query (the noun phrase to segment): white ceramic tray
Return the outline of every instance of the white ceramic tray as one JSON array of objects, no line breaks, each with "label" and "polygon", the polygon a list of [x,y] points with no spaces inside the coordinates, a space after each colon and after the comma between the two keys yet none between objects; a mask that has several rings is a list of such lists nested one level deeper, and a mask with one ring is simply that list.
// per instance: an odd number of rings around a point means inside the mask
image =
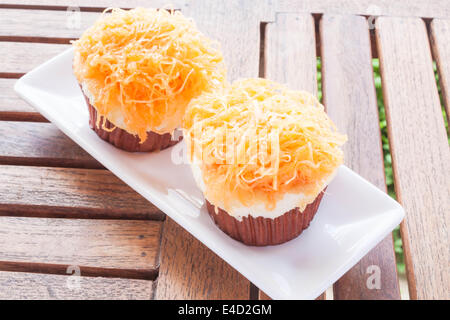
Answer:
[{"label": "white ceramic tray", "polygon": [[271,297],[275,299],[312,299],[317,297],[357,262],[400,223],[404,215],[402,207],[394,200],[345,166],[340,167],[336,177],[329,186],[318,211],[309,228],[297,238],[283,245],[263,247],[250,247],[231,239],[216,227],[206,211],[201,191],[197,188],[188,165],[182,163],[182,143],[158,153],[142,154],[129,153],[119,150],[102,140],[89,128],[87,107],[71,68],[73,53],[70,49],[25,75],[15,85],[16,92],[107,168],[178,223]]}]

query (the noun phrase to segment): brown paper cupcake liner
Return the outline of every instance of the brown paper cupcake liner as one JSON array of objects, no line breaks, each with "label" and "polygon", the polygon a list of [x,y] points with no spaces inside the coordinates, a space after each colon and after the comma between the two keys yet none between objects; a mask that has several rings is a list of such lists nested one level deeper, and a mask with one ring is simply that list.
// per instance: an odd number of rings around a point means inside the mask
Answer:
[{"label": "brown paper cupcake liner", "polygon": [[264,246],[281,244],[297,237],[309,226],[318,209],[324,193],[325,189],[317,196],[314,202],[310,203],[302,213],[298,208],[293,209],[274,219],[261,217],[256,218],[251,216],[243,217],[241,221],[228,214],[226,211],[213,205],[206,199],[208,213],[219,228],[229,236],[247,245],[256,246]]},{"label": "brown paper cupcake liner", "polygon": [[[91,105],[87,97],[83,92],[89,111],[89,125],[97,134],[100,138],[108,142],[118,148],[130,152],[149,152],[162,150],[174,145],[183,139],[181,137],[177,140],[173,140],[171,133],[159,134],[149,130],[147,133],[147,139],[142,143],[137,135],[132,134],[120,128],[116,127],[108,120],[101,116],[98,127],[97,124],[97,110]],[[103,130],[103,125],[108,129],[114,129],[111,131]]]}]

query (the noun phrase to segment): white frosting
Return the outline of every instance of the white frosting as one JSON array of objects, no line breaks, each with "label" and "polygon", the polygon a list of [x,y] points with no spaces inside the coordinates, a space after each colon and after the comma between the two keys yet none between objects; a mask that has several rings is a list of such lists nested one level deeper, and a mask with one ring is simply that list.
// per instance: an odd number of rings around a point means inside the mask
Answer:
[{"label": "white frosting", "polygon": [[[230,215],[241,221],[243,217],[247,216],[269,218],[274,219],[295,208],[299,207],[303,207],[315,200],[316,196],[312,197],[301,193],[286,193],[283,198],[276,202],[276,206],[271,210],[267,210],[265,202],[259,202],[249,207],[247,207],[238,201],[232,202],[227,212]],[[191,165],[194,178],[197,184],[204,194],[205,191],[205,186],[202,174],[201,169],[195,160]],[[321,190],[325,188],[334,177],[337,171],[336,169],[328,178],[324,180]],[[219,203],[213,203],[214,205],[223,209],[223,205]]]},{"label": "white frosting", "polygon": [[[109,121],[119,128],[128,131],[126,132],[130,132],[127,128],[125,124],[124,118],[120,111],[119,107],[115,108],[110,108],[112,109],[108,114],[106,117]],[[88,86],[86,82],[83,82],[81,85],[83,93],[84,93],[89,100],[90,104],[94,107],[94,99],[92,93],[89,91]]]},{"label": "white frosting", "polygon": [[[125,121],[123,115],[120,110],[121,110],[120,106],[115,108],[111,108],[109,112],[106,117],[109,121],[117,127],[126,131],[133,134],[137,134],[138,133],[131,130],[126,126]],[[88,86],[86,82],[83,82],[81,85],[83,93],[85,94],[89,101],[91,105],[95,108],[93,103],[94,99],[92,93],[89,91]],[[180,132],[181,129],[175,129],[171,136],[175,136],[175,131]],[[149,127],[148,126],[147,131],[154,131]],[[157,130],[161,130],[162,126],[156,128]],[[177,137],[174,138],[177,139]]]}]

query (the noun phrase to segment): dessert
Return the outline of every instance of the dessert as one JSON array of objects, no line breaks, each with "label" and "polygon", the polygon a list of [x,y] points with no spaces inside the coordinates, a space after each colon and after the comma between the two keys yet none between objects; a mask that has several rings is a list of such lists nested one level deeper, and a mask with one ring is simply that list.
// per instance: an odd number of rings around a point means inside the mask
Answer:
[{"label": "dessert", "polygon": [[194,177],[205,197],[209,214],[220,229],[235,239],[249,245],[262,246],[280,244],[296,237],[309,225],[317,211],[326,188],[336,173],[337,168],[344,162],[341,148],[347,137],[339,133],[317,99],[307,92],[290,90],[283,85],[264,79],[243,79],[214,92],[206,92],[191,101],[184,117],[183,132]]},{"label": "dessert", "polygon": [[85,31],[79,40],[73,42],[74,50],[73,70],[88,104],[91,128],[103,139],[119,148],[129,151],[153,151],[163,149],[178,142],[176,131],[180,126],[184,112],[190,100],[204,91],[210,90],[224,82],[225,72],[222,55],[217,44],[198,31],[194,23],[177,11],[138,8],[130,10],[113,9],[110,13],[105,11],[102,16],[92,27]]}]

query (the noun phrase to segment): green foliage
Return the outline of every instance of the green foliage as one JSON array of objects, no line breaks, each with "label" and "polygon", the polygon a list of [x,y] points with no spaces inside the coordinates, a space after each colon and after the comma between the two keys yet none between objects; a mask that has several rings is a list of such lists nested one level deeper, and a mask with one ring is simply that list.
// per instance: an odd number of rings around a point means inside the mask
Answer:
[{"label": "green foliage", "polygon": [[405,265],[403,249],[402,241],[400,233],[400,228],[398,227],[394,229],[393,233],[394,245],[394,249],[396,257],[397,265],[397,269],[399,273],[404,274],[405,272]]},{"label": "green foliage", "polygon": [[319,56],[317,59],[317,96],[318,100],[322,102],[322,76],[321,67],[322,67],[321,63],[321,59]]},{"label": "green foliage", "polygon": [[442,109],[442,113],[445,124],[446,130],[447,130],[448,142],[450,145],[450,137],[449,133],[448,122],[444,106],[443,94],[441,88],[439,81],[439,75],[437,69],[436,62],[433,62],[433,68],[435,75],[436,82],[440,100],[441,105]]},{"label": "green foliage", "polygon": [[385,108],[383,100],[382,86],[378,59],[373,59],[372,62],[373,67],[375,88],[376,88],[377,102],[379,114],[379,120],[383,151],[386,182],[388,193],[392,198],[396,199],[396,196],[394,188],[394,183],[392,165],[392,160],[390,150],[388,137],[386,117]]}]

